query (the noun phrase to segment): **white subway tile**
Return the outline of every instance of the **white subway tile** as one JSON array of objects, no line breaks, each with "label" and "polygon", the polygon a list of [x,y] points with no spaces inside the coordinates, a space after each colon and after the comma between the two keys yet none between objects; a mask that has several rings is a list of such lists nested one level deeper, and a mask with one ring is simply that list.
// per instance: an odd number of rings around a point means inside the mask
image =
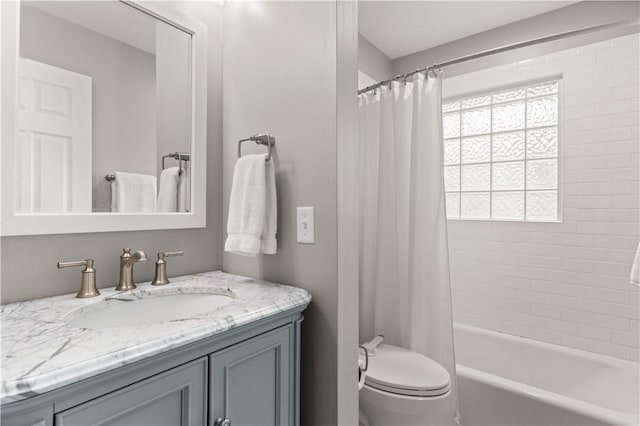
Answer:
[{"label": "white subway tile", "polygon": [[542,305],[537,304],[533,304],[531,308],[531,312],[532,314],[548,318],[554,318],[558,319],[561,318],[561,309],[555,306],[549,306],[548,304]]},{"label": "white subway tile", "polygon": [[[566,186],[567,183],[580,182],[607,182],[612,180],[613,170],[609,169],[601,169],[585,168],[587,169],[569,170],[565,170],[564,172],[563,179]],[[573,158],[577,165],[583,166],[588,162],[593,161],[595,164],[597,161],[601,166],[601,158],[598,162],[596,159],[588,157]],[[565,159],[565,166],[568,166],[569,159]]]},{"label": "white subway tile", "polygon": [[540,279],[545,279],[546,275],[546,271],[544,269],[538,268],[521,267],[517,267],[517,276],[522,278],[535,279],[539,280]]},{"label": "white subway tile", "polygon": [[594,324],[594,314],[580,310],[562,309],[561,312],[561,320],[568,321],[585,324]]},{"label": "white subway tile", "polygon": [[609,289],[597,288],[593,288],[593,297],[594,299],[606,301],[618,303],[629,303],[630,299],[630,293],[625,291],[621,291]]},{"label": "white subway tile", "polygon": [[628,196],[620,195],[611,195],[611,206],[614,208],[637,208],[640,204],[640,199],[638,195],[626,195]]},{"label": "white subway tile", "polygon": [[[624,113],[619,113],[609,116],[605,116],[611,118],[610,125],[611,127],[615,128],[619,127],[636,126],[640,125],[640,118],[637,113],[633,112],[628,112]],[[604,122],[606,120],[601,120]],[[631,141],[632,143],[635,141]]]},{"label": "white subway tile", "polygon": [[636,223],[611,223],[612,227],[611,234],[616,235],[636,236],[640,235],[640,224]]},{"label": "white subway tile", "polygon": [[596,235],[594,238],[594,246],[597,247],[609,248],[618,249],[635,249],[638,243],[637,238],[632,236],[605,236]]},{"label": "white subway tile", "polygon": [[575,283],[577,280],[577,275],[575,271],[567,270],[558,270],[552,269],[546,271],[546,275],[545,277],[547,281],[550,281],[558,284],[563,283]]},{"label": "white subway tile", "polygon": [[562,336],[562,340],[561,344],[570,347],[583,350],[589,351],[593,351],[595,344],[594,340],[573,335],[563,334]]},{"label": "white subway tile", "polygon": [[576,309],[583,304],[589,303],[593,302],[590,300],[567,296],[561,295],[554,295],[546,294],[545,297],[546,305],[561,308]]},{"label": "white subway tile", "polygon": [[525,326],[541,328],[542,329],[546,328],[546,324],[547,319],[544,317],[528,314],[523,313],[519,313],[517,316],[518,323]]},{"label": "white subway tile", "polygon": [[603,248],[585,247],[577,247],[576,250],[576,258],[587,260],[591,260],[612,261],[612,249]]},{"label": "white subway tile", "polygon": [[522,301],[536,303],[545,303],[545,294],[533,291],[523,290],[517,290],[517,298]]},{"label": "white subway tile", "polygon": [[593,298],[593,288],[590,286],[578,284],[574,285],[570,284],[562,284],[562,290],[561,294],[567,296],[583,298]]},{"label": "white subway tile", "polygon": [[624,331],[630,330],[630,325],[631,321],[629,319],[613,316],[602,314],[595,314],[593,317],[593,324],[600,327],[608,328],[613,330],[617,330]]},{"label": "white subway tile", "polygon": [[632,249],[620,249],[622,250],[611,249],[611,259],[602,259],[605,260],[609,260],[615,262],[627,264],[630,270],[636,252]]},{"label": "white subway tile", "polygon": [[593,220],[599,221],[610,222],[629,222],[631,217],[629,209],[592,209],[593,216]]},{"label": "white subway tile", "polygon": [[562,345],[562,339],[563,335],[560,333],[544,329],[532,328],[531,331],[531,338],[554,344]]},{"label": "white subway tile", "polygon": [[577,334],[577,330],[578,324],[571,322],[561,320],[553,319],[546,319],[546,328],[550,330],[562,333],[570,334],[574,335]]},{"label": "white subway tile", "polygon": [[602,274],[615,276],[628,277],[630,270],[630,265],[626,264],[617,263],[611,262],[594,262],[594,272],[598,274]]},{"label": "white subway tile", "polygon": [[626,99],[633,98],[637,97],[638,91],[640,90],[640,86],[637,84],[632,85],[616,87],[612,87],[610,99],[614,100],[621,99]]},{"label": "white subway tile", "polygon": [[565,207],[563,210],[563,216],[565,220],[578,221],[594,221],[594,209],[590,209],[570,208]]},{"label": "white subway tile", "polygon": [[594,245],[594,239],[598,237],[596,236],[584,234],[561,234],[561,242],[563,245],[579,247],[590,247]]},{"label": "white subway tile", "polygon": [[637,321],[640,317],[640,312],[637,306],[631,305],[627,305],[612,303],[611,306],[611,315],[618,316],[631,319]]},{"label": "white subway tile", "polygon": [[[600,208],[611,208],[613,204],[613,196],[593,195],[573,195],[565,194],[563,198],[564,206],[576,208],[591,208],[595,209]],[[624,207],[632,202],[629,200],[624,199],[619,201],[617,208]],[[619,196],[619,198],[631,198],[624,196]]]},{"label": "white subway tile", "polygon": [[576,232],[582,234],[611,234],[613,230],[613,224],[606,222],[580,222],[577,224],[577,228]]},{"label": "white subway tile", "polygon": [[554,294],[561,294],[561,285],[556,282],[536,280],[530,280],[530,287],[532,291],[547,293]]},{"label": "white subway tile", "polygon": [[606,328],[592,326],[588,325],[581,324],[577,326],[577,333],[578,335],[586,338],[604,341],[611,341],[612,333],[610,329]]},{"label": "white subway tile", "polygon": [[630,347],[621,345],[615,343],[603,342],[594,341],[594,346],[593,351],[605,355],[621,358],[630,359]]}]

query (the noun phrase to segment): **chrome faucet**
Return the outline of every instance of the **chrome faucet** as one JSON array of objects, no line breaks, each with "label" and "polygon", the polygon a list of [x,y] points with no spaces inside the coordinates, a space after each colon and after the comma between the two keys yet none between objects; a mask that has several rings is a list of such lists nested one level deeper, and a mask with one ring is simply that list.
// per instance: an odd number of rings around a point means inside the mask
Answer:
[{"label": "chrome faucet", "polygon": [[140,250],[132,254],[130,247],[125,247],[121,256],[120,257],[120,277],[119,282],[115,289],[117,291],[123,291],[135,289],[136,287],[133,277],[133,267],[136,262],[146,262],[148,259],[145,252]]}]

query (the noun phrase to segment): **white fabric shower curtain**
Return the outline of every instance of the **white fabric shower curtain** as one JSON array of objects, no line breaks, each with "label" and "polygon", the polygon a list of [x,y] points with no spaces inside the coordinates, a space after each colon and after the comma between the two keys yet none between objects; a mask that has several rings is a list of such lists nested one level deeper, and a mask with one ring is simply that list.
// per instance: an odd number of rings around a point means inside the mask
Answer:
[{"label": "white fabric shower curtain", "polygon": [[411,82],[392,82],[391,88],[385,86],[372,93],[359,95],[359,168],[360,304],[360,342],[367,342],[380,333],[385,336],[385,342],[418,351],[438,362],[450,372],[452,384],[451,410],[441,422],[453,424],[457,421],[457,399],[449,275],[449,267],[443,174],[441,107],[441,77],[432,78],[417,74]]}]

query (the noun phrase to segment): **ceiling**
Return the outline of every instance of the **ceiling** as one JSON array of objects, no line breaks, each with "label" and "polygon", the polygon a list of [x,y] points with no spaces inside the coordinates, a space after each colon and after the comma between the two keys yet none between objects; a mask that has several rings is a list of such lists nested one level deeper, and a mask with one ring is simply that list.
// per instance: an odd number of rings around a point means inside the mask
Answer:
[{"label": "ceiling", "polygon": [[124,3],[101,1],[86,2],[74,1],[23,1],[22,5],[36,8],[44,12],[84,27],[88,29],[155,55],[156,18],[140,11]]},{"label": "ceiling", "polygon": [[359,33],[376,46],[392,60],[412,53],[433,47],[560,8],[578,2],[574,1],[364,1],[359,2]]}]

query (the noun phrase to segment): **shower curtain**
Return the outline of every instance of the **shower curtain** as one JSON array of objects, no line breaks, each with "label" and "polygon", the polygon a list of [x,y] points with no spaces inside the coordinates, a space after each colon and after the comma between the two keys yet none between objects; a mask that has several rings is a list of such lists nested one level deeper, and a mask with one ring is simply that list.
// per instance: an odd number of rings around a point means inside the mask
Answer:
[{"label": "shower curtain", "polygon": [[441,110],[441,76],[433,78],[417,74],[411,82],[392,82],[391,87],[384,86],[373,92],[359,95],[359,230],[360,342],[367,342],[380,333],[385,336],[385,342],[420,352],[441,364],[450,373],[452,386],[451,408],[441,424],[454,424],[458,421],[454,354],[443,170]]}]

